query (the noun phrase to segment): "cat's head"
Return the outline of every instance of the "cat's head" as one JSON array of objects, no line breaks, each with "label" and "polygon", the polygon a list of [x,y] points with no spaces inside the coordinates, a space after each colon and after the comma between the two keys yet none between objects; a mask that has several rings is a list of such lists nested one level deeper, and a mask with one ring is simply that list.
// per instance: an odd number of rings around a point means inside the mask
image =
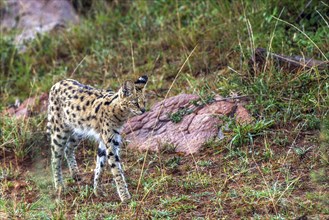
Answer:
[{"label": "cat's head", "polygon": [[146,76],[141,76],[135,82],[129,81],[125,81],[122,86],[119,93],[120,99],[124,100],[123,101],[122,105],[130,110],[132,114],[137,115],[143,114],[145,111],[145,94],[144,94],[146,83],[147,85],[148,77]]}]

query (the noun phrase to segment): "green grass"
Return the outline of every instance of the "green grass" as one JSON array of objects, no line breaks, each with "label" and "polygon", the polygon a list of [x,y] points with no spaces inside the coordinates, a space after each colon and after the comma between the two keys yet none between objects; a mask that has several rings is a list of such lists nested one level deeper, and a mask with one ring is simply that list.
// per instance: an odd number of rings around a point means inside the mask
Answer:
[{"label": "green grass", "polygon": [[[72,78],[97,87],[117,89],[123,80],[135,78],[142,74],[149,74],[148,93],[148,108],[165,97],[184,93],[195,94],[201,97],[199,101],[192,103],[195,107],[212,102],[214,95],[230,96],[235,95],[248,97],[247,107],[253,118],[252,124],[240,124],[229,118],[222,118],[228,126],[222,128],[224,138],[210,141],[204,145],[201,152],[193,155],[182,155],[174,152],[175,146],[168,145],[160,152],[137,152],[124,148],[121,152],[130,191],[133,197],[129,204],[120,204],[110,173],[105,173],[102,180],[102,192],[104,196],[96,197],[92,194],[91,185],[96,153],[96,143],[85,141],[77,152],[79,167],[84,174],[82,182],[76,183],[68,177],[67,167],[64,172],[67,188],[59,200],[52,186],[50,166],[50,149],[45,133],[45,115],[41,114],[25,119],[15,119],[0,115],[0,218],[17,219],[241,219],[294,219],[304,215],[316,219],[325,219],[329,217],[328,159],[329,121],[328,117],[329,93],[328,72],[321,72],[316,69],[294,73],[279,70],[270,64],[266,70],[251,73],[248,63],[255,48],[262,47],[276,53],[305,56],[323,60],[329,60],[329,20],[327,16],[329,8],[323,1],[315,1],[308,7],[298,2],[285,1],[259,2],[255,4],[251,1],[154,1],[112,2],[94,0],[91,8],[82,10],[81,24],[57,34],[47,34],[28,44],[26,53],[18,53],[12,42],[15,32],[2,33],[0,40],[1,63],[0,78],[0,111],[14,103],[17,98],[21,100],[49,91],[51,85],[61,79]],[[192,109],[183,109],[177,112],[168,112],[172,121],[178,123]]]}]

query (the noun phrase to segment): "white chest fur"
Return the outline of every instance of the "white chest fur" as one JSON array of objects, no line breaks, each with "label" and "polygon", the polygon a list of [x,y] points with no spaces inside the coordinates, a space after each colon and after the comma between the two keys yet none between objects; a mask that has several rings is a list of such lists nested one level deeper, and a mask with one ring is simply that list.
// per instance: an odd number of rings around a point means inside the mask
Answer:
[{"label": "white chest fur", "polygon": [[97,141],[101,140],[100,139],[100,134],[95,131],[94,129],[90,128],[83,128],[85,129],[78,128],[74,128],[74,133],[79,136],[82,136],[84,138],[93,138]]}]

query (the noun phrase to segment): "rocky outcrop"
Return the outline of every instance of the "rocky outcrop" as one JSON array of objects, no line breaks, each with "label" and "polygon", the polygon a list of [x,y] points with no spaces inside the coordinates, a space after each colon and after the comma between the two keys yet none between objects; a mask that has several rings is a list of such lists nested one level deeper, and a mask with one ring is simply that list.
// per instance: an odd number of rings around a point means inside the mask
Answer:
[{"label": "rocky outcrop", "polygon": [[215,138],[219,133],[219,129],[223,122],[220,116],[235,116],[235,119],[241,123],[247,123],[251,122],[251,117],[246,109],[236,101],[217,96],[213,100],[203,101],[196,95],[183,94],[166,99],[154,105],[149,112],[142,115],[131,118],[126,124],[123,131],[126,135],[126,140],[128,140],[128,147],[135,148],[142,150],[148,149],[153,150],[159,150],[164,147],[172,144],[177,152],[194,153],[198,151],[206,142]]},{"label": "rocky outcrop", "polygon": [[19,101],[14,105],[6,109],[2,112],[2,115],[11,116],[19,118],[23,118],[38,114],[43,113],[47,111],[48,95],[47,93],[44,93],[39,96],[37,96],[31,97],[27,99],[21,104],[20,105]]},{"label": "rocky outcrop", "polygon": [[23,47],[24,41],[32,39],[36,37],[38,33],[41,34],[45,32],[48,32],[59,27],[66,27],[68,23],[74,23],[74,24],[79,22],[79,18],[69,0],[8,0],[1,4],[0,5],[0,10],[1,14],[0,19],[0,30],[3,31],[15,29],[21,30],[20,34],[16,35],[15,42],[19,48]]}]

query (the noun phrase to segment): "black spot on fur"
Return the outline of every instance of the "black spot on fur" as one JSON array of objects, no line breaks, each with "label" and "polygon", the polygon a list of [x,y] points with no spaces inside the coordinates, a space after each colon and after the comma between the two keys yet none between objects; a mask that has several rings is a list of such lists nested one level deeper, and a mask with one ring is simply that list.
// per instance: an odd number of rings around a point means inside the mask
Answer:
[{"label": "black spot on fur", "polygon": [[107,156],[106,155],[106,151],[107,150],[103,149],[98,148],[98,152],[97,153],[99,157]]},{"label": "black spot on fur", "polygon": [[74,99],[78,99],[79,98],[78,95],[74,95],[73,97]]},{"label": "black spot on fur", "polygon": [[117,122],[121,122],[121,118],[120,120],[114,113],[114,117],[119,121]]},{"label": "black spot on fur", "polygon": [[115,168],[117,166],[114,164],[115,163],[111,164],[111,168]]},{"label": "black spot on fur", "polygon": [[115,155],[115,160],[116,162],[120,162],[119,156],[117,155]]},{"label": "black spot on fur", "polygon": [[81,108],[78,104],[76,108],[78,112],[79,110],[80,112]]},{"label": "black spot on fur", "polygon": [[86,106],[89,106],[90,102],[89,99],[86,103]]},{"label": "black spot on fur", "polygon": [[63,146],[55,139],[53,139],[53,143],[58,146],[61,147]]},{"label": "black spot on fur", "polygon": [[99,110],[102,103],[99,103],[95,110],[96,115],[97,114]]},{"label": "black spot on fur", "polygon": [[81,84],[79,82],[72,80],[69,81],[73,82],[74,85],[76,85],[80,86]]},{"label": "black spot on fur", "polygon": [[84,89],[90,90],[93,89],[93,88],[87,85],[82,84],[76,81],[71,81],[73,84],[83,88]]},{"label": "black spot on fur", "polygon": [[117,96],[119,95],[115,95],[110,101],[106,101],[104,104],[105,105],[110,105],[113,101],[114,100],[119,97]]},{"label": "black spot on fur", "polygon": [[109,156],[114,156],[114,153],[111,151],[109,154]]},{"label": "black spot on fur", "polygon": [[80,99],[81,103],[84,99],[84,96],[81,96]]},{"label": "black spot on fur", "polygon": [[115,140],[112,141],[115,146],[118,146],[119,144],[119,142]]},{"label": "black spot on fur", "polygon": [[77,141],[75,138],[71,137],[70,136],[69,142],[74,143],[78,142]]}]

